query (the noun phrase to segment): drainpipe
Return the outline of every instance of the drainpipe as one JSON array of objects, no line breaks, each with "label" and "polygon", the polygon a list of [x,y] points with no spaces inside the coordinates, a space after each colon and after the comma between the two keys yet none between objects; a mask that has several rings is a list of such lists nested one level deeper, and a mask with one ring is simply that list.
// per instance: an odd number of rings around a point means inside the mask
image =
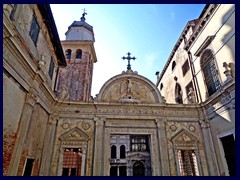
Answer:
[{"label": "drainpipe", "polygon": [[199,85],[196,78],[195,73],[195,69],[193,65],[192,59],[192,55],[190,51],[186,52],[188,53],[188,61],[190,65],[190,68],[193,79],[193,84],[195,91],[196,89],[196,94],[197,102],[200,103],[202,102],[202,98],[201,98]]}]

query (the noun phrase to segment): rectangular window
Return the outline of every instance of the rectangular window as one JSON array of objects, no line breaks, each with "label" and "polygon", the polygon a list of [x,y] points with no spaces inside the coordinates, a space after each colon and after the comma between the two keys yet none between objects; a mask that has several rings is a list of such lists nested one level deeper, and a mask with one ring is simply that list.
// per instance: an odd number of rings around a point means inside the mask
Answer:
[{"label": "rectangular window", "polygon": [[197,157],[194,151],[195,150],[178,150],[178,158],[180,173],[181,176],[199,176],[199,171],[197,161]]},{"label": "rectangular window", "polygon": [[23,176],[31,176],[33,167],[34,159],[27,159],[26,166],[25,167]]},{"label": "rectangular window", "polygon": [[133,136],[130,136],[131,142],[131,151],[149,151],[148,142],[148,136],[135,135],[131,135]]},{"label": "rectangular window", "polygon": [[236,167],[236,163],[235,148],[235,142],[234,137],[233,135],[230,135],[220,138],[221,141],[223,146],[224,152],[228,167],[229,174],[230,176],[234,176],[236,175],[235,171]]},{"label": "rectangular window", "polygon": [[127,167],[125,166],[119,166],[119,176],[127,176]]},{"label": "rectangular window", "polygon": [[188,58],[184,63],[182,67],[183,76],[185,76],[185,75],[189,69],[189,67]]},{"label": "rectangular window", "polygon": [[47,73],[49,73],[49,77],[52,79],[54,68],[54,61],[52,56],[51,59],[51,60],[49,68],[49,72]]},{"label": "rectangular window", "polygon": [[117,167],[118,166],[111,166],[110,169],[110,176],[117,176],[117,170],[118,172]]},{"label": "rectangular window", "polygon": [[36,16],[34,14],[32,21],[31,27],[29,33],[30,36],[35,45],[36,46],[39,33],[40,30],[39,26],[37,22]]},{"label": "rectangular window", "polygon": [[62,175],[63,176],[68,176],[69,172],[69,168],[63,168]]},{"label": "rectangular window", "polygon": [[80,154],[81,153],[82,153],[81,149],[75,148],[67,148],[64,150],[63,163],[62,176],[77,176],[81,175],[81,170],[82,158]]}]

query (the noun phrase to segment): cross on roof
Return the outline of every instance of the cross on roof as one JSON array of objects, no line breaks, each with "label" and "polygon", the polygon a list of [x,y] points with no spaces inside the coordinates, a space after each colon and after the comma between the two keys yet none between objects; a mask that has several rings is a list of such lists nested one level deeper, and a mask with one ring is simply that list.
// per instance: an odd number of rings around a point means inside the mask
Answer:
[{"label": "cross on roof", "polygon": [[82,16],[84,17],[84,16],[88,14],[84,11],[86,11],[85,7],[83,10],[82,8],[83,12]]},{"label": "cross on roof", "polygon": [[127,55],[129,56],[125,57],[122,57],[123,60],[127,59],[128,61],[127,70],[131,70],[130,60],[133,59],[133,60],[137,59],[134,57],[130,57],[131,53],[128,52]]}]

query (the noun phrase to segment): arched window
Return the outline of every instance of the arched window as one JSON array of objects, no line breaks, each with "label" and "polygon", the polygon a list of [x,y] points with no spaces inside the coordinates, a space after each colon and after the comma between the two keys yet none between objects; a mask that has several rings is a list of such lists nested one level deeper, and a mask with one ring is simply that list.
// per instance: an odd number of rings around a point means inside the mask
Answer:
[{"label": "arched window", "polygon": [[67,49],[66,52],[66,59],[70,59],[71,57],[71,51],[72,53],[71,49]]},{"label": "arched window", "polygon": [[182,91],[181,86],[177,83],[176,82],[175,93],[175,99],[176,103],[181,104],[183,104],[182,95]]},{"label": "arched window", "polygon": [[220,84],[218,78],[216,67],[214,60],[214,56],[211,50],[210,49],[206,49],[202,54],[200,59],[200,63],[202,71],[203,71],[204,79],[207,88],[208,94],[208,96],[210,96],[215,93],[219,88],[220,90]]},{"label": "arched window", "polygon": [[82,50],[80,49],[79,48],[76,52],[76,58],[81,59],[82,57]]},{"label": "arched window", "polygon": [[111,147],[111,158],[114,159],[116,158],[116,146],[114,145],[112,146]]},{"label": "arched window", "polygon": [[176,65],[176,62],[174,60],[172,63],[172,71],[173,71]]},{"label": "arched window", "polygon": [[125,158],[126,157],[125,154],[125,147],[126,146],[122,145],[120,147],[120,158]]}]

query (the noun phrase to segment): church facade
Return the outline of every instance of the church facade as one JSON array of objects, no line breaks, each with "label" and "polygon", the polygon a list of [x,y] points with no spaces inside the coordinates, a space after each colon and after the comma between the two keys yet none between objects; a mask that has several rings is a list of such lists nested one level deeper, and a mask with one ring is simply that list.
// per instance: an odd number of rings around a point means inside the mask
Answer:
[{"label": "church facade", "polygon": [[[4,65],[3,79],[4,87],[4,144],[3,151],[4,155],[3,170],[3,175],[34,176],[198,176],[221,175],[219,168],[218,156],[213,143],[211,124],[201,103],[168,103],[168,97],[159,90],[157,86],[145,77],[139,75],[137,71],[133,71],[130,66],[124,71],[111,78],[104,84],[96,97],[91,97],[91,87],[94,63],[98,62],[94,47],[94,36],[93,27],[86,22],[85,11],[79,21],[74,21],[68,28],[65,41],[60,42],[49,5],[20,5],[4,4]],[[128,59],[132,55],[128,53]]]}]

